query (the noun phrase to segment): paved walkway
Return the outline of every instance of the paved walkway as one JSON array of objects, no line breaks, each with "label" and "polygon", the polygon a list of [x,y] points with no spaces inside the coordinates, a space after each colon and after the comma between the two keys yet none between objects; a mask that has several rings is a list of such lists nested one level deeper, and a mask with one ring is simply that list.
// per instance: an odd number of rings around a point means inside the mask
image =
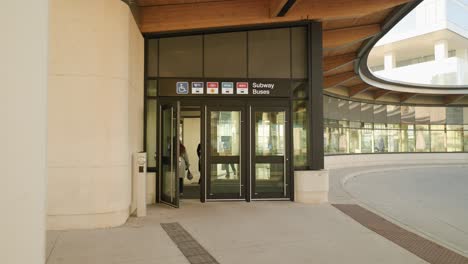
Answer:
[{"label": "paved walkway", "polygon": [[182,209],[174,209],[162,206],[149,207],[149,216],[141,219],[131,218],[126,225],[118,228],[86,231],[48,232],[48,264],[117,263],[121,264],[182,263],[189,263],[185,257],[163,229],[160,224],[177,222],[203,247],[221,264],[253,263],[257,264],[286,263],[379,263],[383,264],[388,263],[427,263],[414,255],[364,227],[332,206],[328,205],[313,206],[289,202],[215,202],[203,204],[196,201],[182,201]]},{"label": "paved walkway", "polygon": [[434,240],[456,250],[468,257],[468,166],[433,166],[422,168],[401,168],[397,170],[376,172],[363,174],[348,180],[344,187],[346,191],[362,203],[395,220],[420,232]]}]

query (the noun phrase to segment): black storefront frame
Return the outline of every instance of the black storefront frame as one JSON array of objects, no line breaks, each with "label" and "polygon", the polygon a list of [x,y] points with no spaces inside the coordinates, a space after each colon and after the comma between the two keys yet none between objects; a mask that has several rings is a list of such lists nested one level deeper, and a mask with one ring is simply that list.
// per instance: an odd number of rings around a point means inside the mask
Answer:
[{"label": "black storefront frame", "polygon": [[[293,127],[290,121],[287,126],[288,130],[286,140],[287,144],[286,153],[288,160],[287,173],[289,176],[286,181],[288,185],[288,193],[286,198],[275,198],[253,197],[251,192],[252,188],[250,181],[252,165],[254,163],[251,155],[242,155],[241,162],[245,165],[243,169],[245,189],[245,198],[238,199],[234,199],[230,197],[222,197],[215,199],[207,199],[206,166],[207,162],[206,147],[207,146],[204,135],[208,135],[207,127],[208,107],[215,109],[234,108],[242,108],[246,111],[243,112],[245,125],[240,129],[244,136],[253,131],[252,130],[253,121],[250,115],[254,113],[249,112],[249,107],[253,106],[263,108],[267,107],[272,108],[280,108],[287,109],[286,114],[287,120],[292,120],[291,101],[286,98],[273,98],[268,102],[263,102],[258,98],[247,97],[242,100],[231,101],[231,104],[225,105],[230,100],[226,98],[214,97],[210,98],[204,97],[165,97],[163,96],[158,98],[157,116],[161,115],[159,112],[160,106],[172,104],[180,104],[180,108],[190,106],[200,106],[200,136],[202,152],[201,163],[202,164],[200,174],[201,179],[200,186],[200,202],[226,200],[244,200],[248,202],[252,200],[289,200],[294,201],[294,162],[292,158],[293,138],[292,139]],[[156,174],[156,190],[159,191],[161,182],[160,175]],[[157,122],[157,139],[160,139],[160,121]],[[160,148],[156,148],[156,155],[159,160],[160,154]],[[279,103],[277,107],[269,105],[271,101]],[[158,194],[156,197],[158,203],[160,202]],[[253,150],[249,149],[245,152],[248,153]]]},{"label": "black storefront frame", "polygon": [[[157,62],[157,77],[148,77],[148,60],[147,56],[148,52],[148,40],[174,37],[236,32],[298,27],[306,27],[306,32],[307,61],[306,65],[307,69],[306,79],[292,79],[293,72],[291,68],[291,82],[298,81],[306,81],[308,85],[306,93],[307,109],[307,166],[294,168],[294,156],[291,150],[290,162],[292,174],[290,183],[291,187],[290,199],[294,201],[294,170],[320,170],[324,169],[323,109],[323,82],[322,59],[323,52],[322,41],[323,30],[322,27],[322,22],[311,20],[303,20],[294,22],[232,27],[223,27],[200,30],[189,30],[185,31],[148,34],[144,34],[145,42],[144,73],[144,151],[147,151],[147,123],[148,99],[155,99],[157,104],[159,105],[160,96],[148,96],[148,81],[152,80],[156,81],[157,90],[159,91],[159,79],[167,77],[160,77],[160,46],[158,43]],[[290,107],[290,121],[291,149],[293,149],[293,100],[298,98],[293,98],[291,88],[291,95],[288,99]],[[204,47],[202,50],[202,74],[201,79],[205,79],[204,60]],[[148,172],[156,172],[158,168],[148,168]],[[251,80],[248,76],[248,61],[247,63],[247,76],[246,80]],[[156,179],[156,191],[158,191],[158,182]],[[290,44],[290,53],[292,53],[293,46]],[[202,38],[202,45],[204,45],[204,38]],[[157,196],[156,194],[156,202],[159,202]],[[247,44],[249,39],[247,33]],[[249,56],[247,48],[247,58]]]}]

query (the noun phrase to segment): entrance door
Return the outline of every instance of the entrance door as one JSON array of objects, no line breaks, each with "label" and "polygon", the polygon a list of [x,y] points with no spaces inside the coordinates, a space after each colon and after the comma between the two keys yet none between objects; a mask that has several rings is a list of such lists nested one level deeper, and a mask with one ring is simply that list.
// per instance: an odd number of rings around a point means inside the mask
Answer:
[{"label": "entrance door", "polygon": [[290,197],[290,187],[289,189],[290,179],[289,144],[290,140],[288,119],[289,115],[288,107],[256,107],[254,106],[249,108],[251,124],[250,126],[251,132],[250,152],[251,158],[250,172],[251,178],[251,191],[252,199],[285,199]]},{"label": "entrance door", "polygon": [[206,196],[207,200],[226,199],[236,200],[245,199],[246,195],[243,153],[247,147],[243,141],[244,137],[243,133],[244,122],[245,121],[243,107],[212,107],[208,106],[205,112],[206,131],[205,146],[205,166],[206,182]]},{"label": "entrance door", "polygon": [[180,138],[179,137],[179,113],[180,105],[179,101],[174,103],[160,105],[159,110],[159,149],[159,160],[160,198],[159,196],[161,202],[174,207],[179,207],[179,180],[178,163]]}]

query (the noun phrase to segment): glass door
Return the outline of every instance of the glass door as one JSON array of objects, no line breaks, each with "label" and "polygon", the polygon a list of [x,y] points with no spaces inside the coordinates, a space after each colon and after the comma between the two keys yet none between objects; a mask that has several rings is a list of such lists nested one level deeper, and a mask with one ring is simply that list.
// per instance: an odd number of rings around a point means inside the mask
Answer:
[{"label": "glass door", "polygon": [[174,207],[179,207],[179,179],[178,174],[179,140],[179,116],[180,102],[164,104],[159,106],[159,155],[159,181],[160,179],[159,201]]},{"label": "glass door", "polygon": [[206,132],[205,144],[206,156],[205,163],[206,183],[206,197],[208,200],[212,199],[245,199],[245,182],[243,170],[243,161],[242,157],[243,147],[243,112],[241,107],[208,107],[206,113]]},{"label": "glass door", "polygon": [[289,184],[290,180],[289,143],[288,107],[250,107],[251,129],[251,163],[250,168],[252,195],[252,199],[280,199],[290,197],[290,191]]}]

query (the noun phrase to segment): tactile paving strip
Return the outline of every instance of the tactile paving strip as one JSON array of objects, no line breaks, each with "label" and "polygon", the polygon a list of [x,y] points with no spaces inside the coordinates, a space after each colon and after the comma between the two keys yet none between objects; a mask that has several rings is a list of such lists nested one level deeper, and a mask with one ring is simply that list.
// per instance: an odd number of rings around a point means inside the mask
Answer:
[{"label": "tactile paving strip", "polygon": [[468,258],[442,246],[420,236],[414,233],[408,231],[394,224],[356,204],[333,204],[333,206],[352,218],[360,224],[382,236],[428,262],[434,264],[468,264]]},{"label": "tactile paving strip", "polygon": [[176,222],[172,223],[162,223],[161,226],[166,232],[172,240],[191,264],[219,264],[216,259],[209,254],[180,224]]}]

